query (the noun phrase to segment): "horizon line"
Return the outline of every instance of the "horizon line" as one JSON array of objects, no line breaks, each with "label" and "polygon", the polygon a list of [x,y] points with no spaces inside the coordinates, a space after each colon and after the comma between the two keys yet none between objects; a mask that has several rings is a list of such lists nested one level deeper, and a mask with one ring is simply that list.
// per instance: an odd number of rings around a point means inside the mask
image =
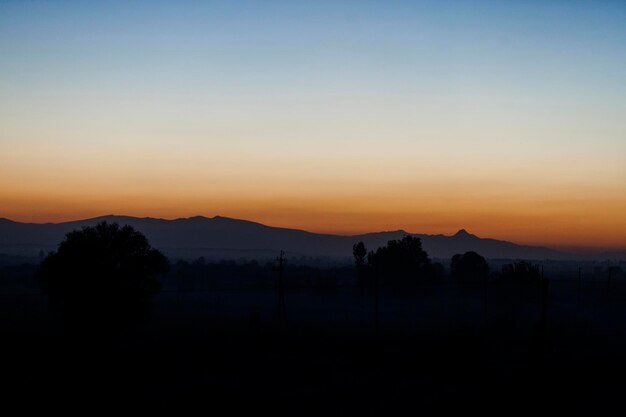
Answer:
[{"label": "horizon line", "polygon": [[188,220],[196,218],[200,218],[210,220],[218,218],[247,222],[271,228],[300,231],[313,234],[352,237],[374,234],[400,232],[410,235],[437,236],[452,237],[460,233],[464,233],[470,236],[476,237],[480,239],[488,239],[512,243],[519,246],[536,247],[540,247],[554,250],[578,253],[587,252],[599,254],[606,252],[619,252],[626,251],[626,247],[600,247],[556,245],[534,244],[518,243],[512,240],[505,240],[488,237],[479,236],[469,232],[464,227],[451,234],[438,233],[434,234],[410,232],[402,229],[371,231],[366,232],[349,234],[341,233],[328,233],[292,227],[274,226],[256,221],[240,218],[219,215],[215,215],[211,217],[203,215],[197,215],[186,217],[171,217],[133,216],[131,215],[110,213],[102,215],[91,217],[54,222],[34,222],[13,220],[7,217],[0,217],[0,220],[4,220],[20,224],[43,225],[54,225],[102,219],[109,217],[122,217],[141,220],[160,220],[165,221]]}]

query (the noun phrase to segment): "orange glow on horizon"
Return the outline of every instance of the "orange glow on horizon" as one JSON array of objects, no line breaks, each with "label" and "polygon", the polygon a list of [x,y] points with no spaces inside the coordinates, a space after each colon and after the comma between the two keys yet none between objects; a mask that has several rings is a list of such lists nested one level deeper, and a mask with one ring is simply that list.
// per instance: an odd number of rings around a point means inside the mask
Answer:
[{"label": "orange glow on horizon", "polygon": [[412,233],[451,234],[463,228],[479,236],[506,240],[518,243],[556,247],[582,247],[614,249],[625,249],[626,223],[626,199],[578,199],[571,197],[558,199],[545,197],[541,199],[484,197],[447,198],[421,195],[413,197],[388,196],[375,198],[365,195],[297,197],[285,196],[236,198],[227,195],[219,198],[180,196],[120,195],[116,196],[103,193],[86,195],[0,195],[0,217],[26,222],[59,222],[94,217],[110,214],[172,219],[200,215],[211,217],[217,215],[255,221],[271,226],[302,229],[319,233],[351,234],[402,229]]}]

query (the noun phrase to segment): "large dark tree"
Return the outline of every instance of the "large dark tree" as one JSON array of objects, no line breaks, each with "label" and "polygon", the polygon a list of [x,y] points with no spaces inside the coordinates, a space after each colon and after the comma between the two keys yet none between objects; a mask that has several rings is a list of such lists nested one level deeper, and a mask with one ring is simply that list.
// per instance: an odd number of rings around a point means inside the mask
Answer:
[{"label": "large dark tree", "polygon": [[463,281],[469,281],[473,282],[480,281],[484,281],[489,276],[489,267],[487,262],[484,257],[473,251],[470,251],[463,254],[454,255],[451,260],[451,276],[455,279]]},{"label": "large dark tree", "polygon": [[387,284],[398,285],[403,285],[415,283],[420,279],[428,278],[432,277],[432,263],[427,253],[423,249],[420,239],[406,234],[401,240],[392,240],[388,242],[387,246],[378,248],[375,252],[370,252],[368,256],[368,262],[377,274],[382,277]]},{"label": "large dark tree", "polygon": [[156,249],[151,248],[145,236],[131,227],[102,222],[93,227],[85,227],[81,230],[68,233],[56,252],[52,252],[42,261],[38,273],[38,277],[54,303],[60,306],[68,320],[96,325],[132,320],[145,304],[148,297],[159,289],[158,276],[168,271],[167,259]]}]

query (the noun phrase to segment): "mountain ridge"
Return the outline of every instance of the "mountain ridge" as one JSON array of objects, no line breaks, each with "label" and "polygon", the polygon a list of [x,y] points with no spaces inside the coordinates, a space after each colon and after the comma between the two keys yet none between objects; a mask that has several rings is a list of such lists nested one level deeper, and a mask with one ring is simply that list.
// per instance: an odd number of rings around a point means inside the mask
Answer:
[{"label": "mountain ridge", "polygon": [[490,259],[571,260],[580,259],[579,255],[539,246],[520,245],[512,242],[475,236],[462,228],[453,235],[409,233],[402,229],[350,235],[326,234],[297,229],[270,226],[258,222],[221,216],[208,217],[202,216],[183,217],[171,220],[151,217],[137,217],[111,214],[86,219],[55,223],[26,223],[0,218],[0,253],[24,256],[34,256],[34,247],[45,252],[55,249],[68,231],[86,226],[91,226],[101,221],[129,224],[146,235],[151,244],[172,258],[192,259],[202,256],[213,259],[230,259],[244,256],[263,260],[272,254],[284,249],[290,256],[327,258],[338,260],[349,260],[352,255],[352,245],[362,239],[369,251],[385,245],[389,240],[400,239],[406,234],[421,238],[424,249],[434,258],[449,258],[455,254],[473,250]]}]

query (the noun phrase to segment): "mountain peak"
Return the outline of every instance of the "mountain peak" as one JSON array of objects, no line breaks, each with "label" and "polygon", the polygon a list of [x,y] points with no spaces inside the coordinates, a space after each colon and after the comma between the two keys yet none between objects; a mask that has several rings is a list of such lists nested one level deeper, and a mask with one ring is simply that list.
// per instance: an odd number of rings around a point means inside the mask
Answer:
[{"label": "mountain peak", "polygon": [[464,229],[460,229],[460,230],[456,232],[453,236],[456,237],[474,237],[476,236],[469,233]]}]

